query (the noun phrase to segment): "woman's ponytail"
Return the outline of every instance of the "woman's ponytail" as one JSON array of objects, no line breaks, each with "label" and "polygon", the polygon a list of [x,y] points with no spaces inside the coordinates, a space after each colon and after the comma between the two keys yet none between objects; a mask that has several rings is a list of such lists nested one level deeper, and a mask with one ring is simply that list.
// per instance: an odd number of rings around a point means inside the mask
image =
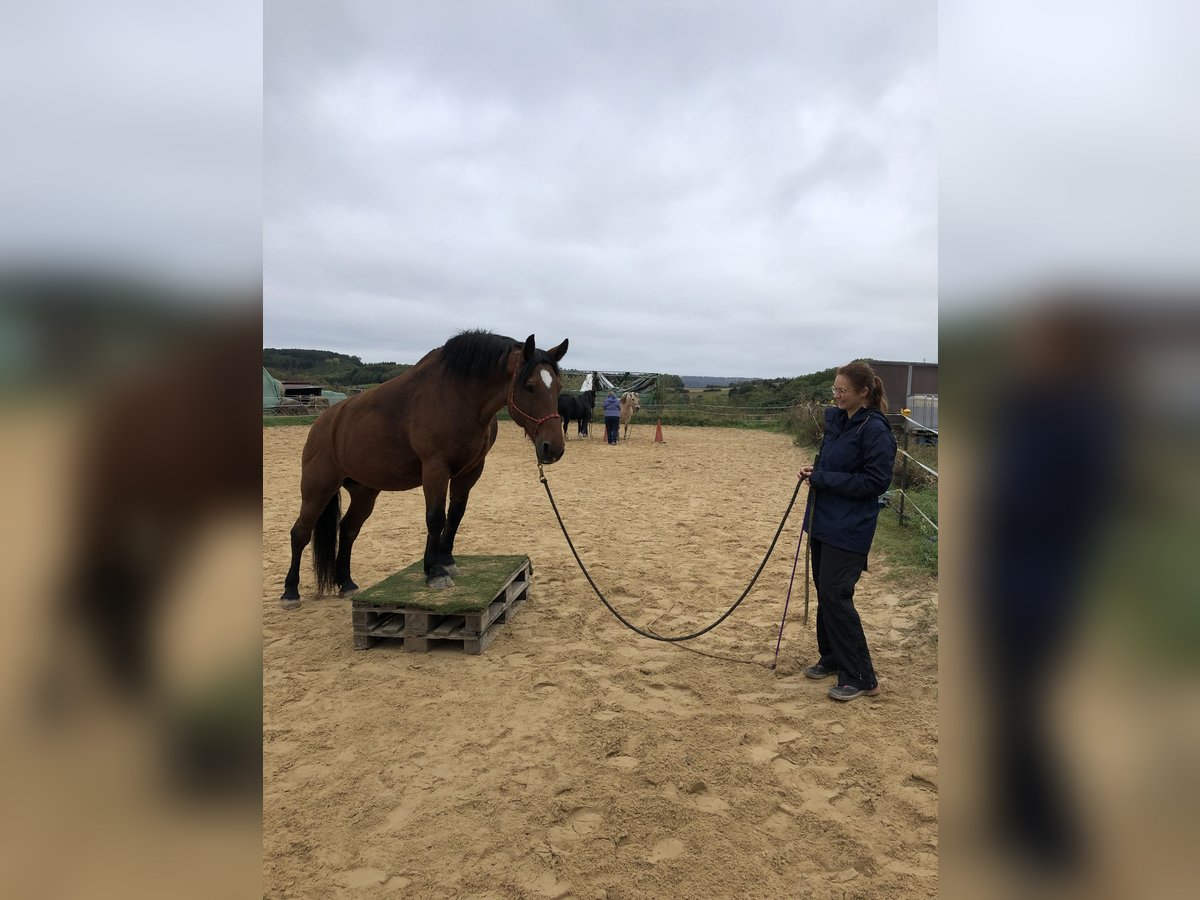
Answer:
[{"label": "woman's ponytail", "polygon": [[868,396],[868,405],[877,409],[886,414],[888,410],[888,402],[884,386],[881,378],[877,375],[873,375],[873,386]]}]

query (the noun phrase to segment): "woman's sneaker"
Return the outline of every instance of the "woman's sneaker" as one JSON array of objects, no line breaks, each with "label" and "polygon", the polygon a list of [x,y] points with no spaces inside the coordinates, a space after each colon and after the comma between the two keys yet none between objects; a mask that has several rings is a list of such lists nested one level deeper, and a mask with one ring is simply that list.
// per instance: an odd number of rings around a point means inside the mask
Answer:
[{"label": "woman's sneaker", "polygon": [[834,668],[828,668],[818,662],[818,663],[808,667],[804,670],[803,674],[810,679],[818,680],[837,675],[837,670]]},{"label": "woman's sneaker", "polygon": [[877,685],[870,689],[865,689],[850,685],[837,685],[829,690],[828,694],[831,699],[846,702],[863,695],[868,696],[877,696],[880,692],[879,686]]}]

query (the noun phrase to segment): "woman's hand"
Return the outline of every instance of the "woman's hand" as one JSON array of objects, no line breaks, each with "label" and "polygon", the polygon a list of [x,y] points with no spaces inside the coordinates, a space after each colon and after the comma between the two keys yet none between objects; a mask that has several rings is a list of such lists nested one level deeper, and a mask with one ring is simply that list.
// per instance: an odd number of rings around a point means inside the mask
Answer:
[{"label": "woman's hand", "polygon": [[801,481],[806,480],[812,473],[814,467],[811,465],[801,467],[798,474]]}]

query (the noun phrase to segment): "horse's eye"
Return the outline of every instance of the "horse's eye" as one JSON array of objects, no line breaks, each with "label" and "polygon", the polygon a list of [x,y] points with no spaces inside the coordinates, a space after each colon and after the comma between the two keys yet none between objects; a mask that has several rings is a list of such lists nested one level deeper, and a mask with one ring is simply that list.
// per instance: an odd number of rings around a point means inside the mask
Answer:
[{"label": "horse's eye", "polygon": [[524,386],[525,391],[530,393],[534,393],[535,389],[533,385],[527,383]]}]

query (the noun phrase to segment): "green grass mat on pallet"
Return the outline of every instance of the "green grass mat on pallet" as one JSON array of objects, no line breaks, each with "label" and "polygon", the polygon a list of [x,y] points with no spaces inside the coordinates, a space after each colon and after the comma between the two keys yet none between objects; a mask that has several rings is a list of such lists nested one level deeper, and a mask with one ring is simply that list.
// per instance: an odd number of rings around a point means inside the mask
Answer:
[{"label": "green grass mat on pallet", "polygon": [[479,612],[486,608],[510,579],[528,560],[528,556],[455,556],[461,574],[452,578],[454,586],[437,592],[426,587],[422,560],[418,561],[369,588],[362,590],[354,596],[354,602],[414,608],[445,614]]}]

